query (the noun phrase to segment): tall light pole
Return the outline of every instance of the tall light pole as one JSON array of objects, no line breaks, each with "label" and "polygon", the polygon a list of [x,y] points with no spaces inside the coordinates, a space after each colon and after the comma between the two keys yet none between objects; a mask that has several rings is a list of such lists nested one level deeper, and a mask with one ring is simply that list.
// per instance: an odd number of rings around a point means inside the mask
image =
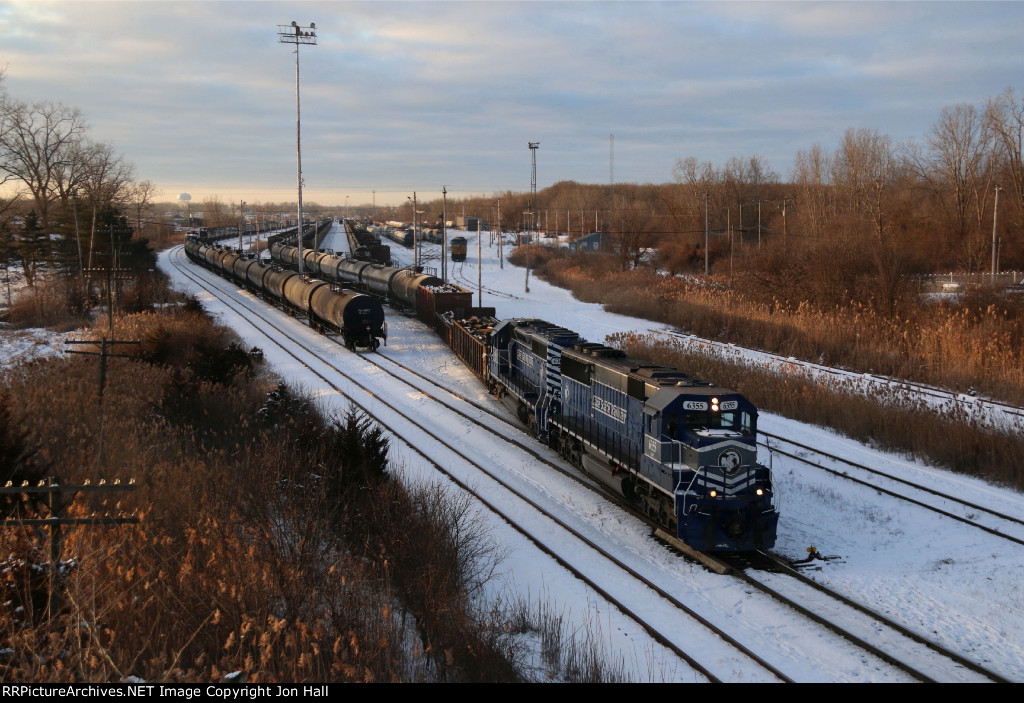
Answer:
[{"label": "tall light pole", "polygon": [[532,238],[532,234],[535,229],[536,187],[537,187],[536,170],[536,152],[539,147],[539,142],[528,142],[528,146],[531,152],[531,192],[530,209],[530,229],[527,235],[526,252],[526,269],[525,292],[529,293],[530,253]]},{"label": "tall light pole", "polygon": [[[446,239],[447,230],[446,223],[446,186],[443,185],[442,189],[443,199],[442,224],[442,249],[441,253],[442,265],[442,280],[447,282],[447,270],[446,261],[447,263],[446,252],[447,248]],[[478,238],[479,236],[479,226],[478,228]]]},{"label": "tall light pole", "polygon": [[407,196],[407,200],[411,200],[413,206],[413,241],[414,263],[414,270],[419,270],[419,251],[417,226],[417,209],[416,192],[414,192],[411,199]]},{"label": "tall light pole", "polygon": [[308,27],[298,25],[294,20],[290,26],[279,25],[279,43],[295,44],[296,119],[298,204],[297,208],[298,226],[297,232],[298,262],[298,269],[301,276],[303,272],[302,238],[303,232],[302,192],[301,143],[300,97],[300,75],[299,48],[301,44],[316,45],[315,23],[311,22]]}]

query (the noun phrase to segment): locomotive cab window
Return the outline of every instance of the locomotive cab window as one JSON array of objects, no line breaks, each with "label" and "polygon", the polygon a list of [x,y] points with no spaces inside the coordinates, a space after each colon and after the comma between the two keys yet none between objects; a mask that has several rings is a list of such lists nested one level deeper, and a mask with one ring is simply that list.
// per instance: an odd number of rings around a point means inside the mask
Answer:
[{"label": "locomotive cab window", "polygon": [[723,412],[701,411],[686,412],[685,419],[686,430],[702,436],[750,435],[751,431],[752,420],[750,414],[746,412],[728,411]]}]

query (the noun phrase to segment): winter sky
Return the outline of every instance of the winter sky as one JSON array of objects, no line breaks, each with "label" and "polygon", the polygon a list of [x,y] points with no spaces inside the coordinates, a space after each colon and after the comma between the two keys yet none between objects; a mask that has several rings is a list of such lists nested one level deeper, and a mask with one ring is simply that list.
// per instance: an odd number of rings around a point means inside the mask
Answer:
[{"label": "winter sky", "polygon": [[137,177],[155,182],[169,201],[182,192],[234,202],[296,199],[294,46],[278,43],[278,25],[315,23],[318,45],[300,48],[304,198],[324,204],[402,203],[414,191],[433,199],[444,184],[452,195],[529,190],[531,141],[536,141],[538,188],[568,179],[591,183],[671,181],[674,161],[689,155],[721,165],[730,157],[758,155],[785,177],[797,152],[817,143],[832,150],[847,128],[873,128],[897,141],[925,138],[943,108],[965,102],[979,106],[1009,87],[1024,93],[1024,3],[1016,2],[335,2],[196,2],[173,0],[121,2],[0,0],[0,66],[7,66],[3,86],[16,100],[58,102],[81,108],[95,141],[111,142],[136,167]]}]

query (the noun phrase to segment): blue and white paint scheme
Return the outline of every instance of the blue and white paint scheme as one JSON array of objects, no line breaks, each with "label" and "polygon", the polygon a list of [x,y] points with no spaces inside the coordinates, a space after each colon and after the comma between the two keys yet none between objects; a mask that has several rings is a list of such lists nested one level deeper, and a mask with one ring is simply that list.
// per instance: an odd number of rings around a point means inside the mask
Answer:
[{"label": "blue and white paint scheme", "polygon": [[503,320],[492,331],[489,375],[493,389],[539,437],[583,469],[642,508],[661,523],[673,526],[678,538],[698,551],[746,551],[774,546],[779,515],[774,504],[770,469],[757,463],[756,440],[757,409],[741,395],[674,370],[628,358],[618,350],[587,342],[575,332],[536,319]]}]

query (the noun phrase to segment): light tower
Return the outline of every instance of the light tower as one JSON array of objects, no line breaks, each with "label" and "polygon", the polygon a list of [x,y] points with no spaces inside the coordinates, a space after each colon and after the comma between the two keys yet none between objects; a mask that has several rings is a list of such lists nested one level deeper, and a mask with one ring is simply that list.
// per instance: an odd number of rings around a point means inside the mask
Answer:
[{"label": "light tower", "polygon": [[531,196],[529,213],[530,215],[529,227],[531,232],[535,229],[535,209],[537,184],[536,169],[536,151],[539,147],[540,142],[528,142],[528,146],[531,152]]},{"label": "light tower", "polygon": [[303,271],[302,239],[303,229],[302,192],[301,144],[299,48],[301,44],[311,45],[317,44],[314,22],[307,27],[298,25],[294,20],[290,26],[278,25],[279,31],[279,43],[295,44],[296,126],[297,149],[298,219],[297,237],[298,257],[298,270],[301,275]]},{"label": "light tower", "polygon": [[[442,217],[442,232],[441,265],[442,273],[441,277],[443,281],[447,282],[447,260],[446,253],[447,247],[446,204],[446,198],[447,192],[446,187],[444,184],[442,187],[443,202]],[[478,240],[479,238],[479,226],[478,228]]]},{"label": "light tower", "polygon": [[528,234],[528,240],[526,244],[526,271],[525,292],[529,293],[530,252],[532,238],[532,234],[536,228],[535,225],[535,211],[537,182],[536,171],[536,151],[539,147],[540,142],[528,142],[528,146],[531,152],[531,186],[530,215],[530,230]]}]

